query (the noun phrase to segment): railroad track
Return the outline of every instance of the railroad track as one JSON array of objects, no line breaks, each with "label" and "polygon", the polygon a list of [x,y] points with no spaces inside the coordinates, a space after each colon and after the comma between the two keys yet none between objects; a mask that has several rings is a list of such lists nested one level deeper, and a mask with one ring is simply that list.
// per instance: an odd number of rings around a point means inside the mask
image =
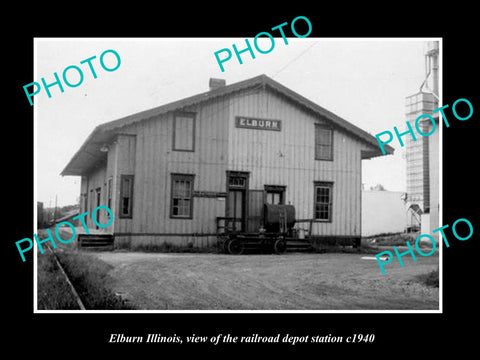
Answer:
[{"label": "railroad track", "polygon": [[53,256],[57,265],[62,273],[66,281],[70,288],[71,292],[77,303],[81,311],[82,310],[86,310],[86,309],[78,294],[64,269],[59,260],[57,256],[50,246],[47,246],[49,250]]}]

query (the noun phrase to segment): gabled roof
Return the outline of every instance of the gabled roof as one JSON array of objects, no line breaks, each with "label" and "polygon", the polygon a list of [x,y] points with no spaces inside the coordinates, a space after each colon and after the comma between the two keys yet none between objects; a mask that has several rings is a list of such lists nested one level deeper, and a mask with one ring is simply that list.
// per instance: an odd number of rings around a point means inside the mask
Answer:
[{"label": "gabled roof", "polygon": [[[377,141],[375,137],[363,130],[331,112],[325,109],[299,94],[293,91],[263,74],[258,76],[176,101],[151,109],[130,115],[123,118],[102,124],[96,127],[63,170],[61,175],[81,175],[95,164],[105,158],[105,153],[100,152],[100,148],[111,140],[115,135],[115,131],[123,127],[158,115],[177,110],[209,100],[219,97],[229,95],[235,92],[254,87],[267,87],[285,96],[299,105],[321,117],[328,122],[334,127],[340,128],[352,135],[367,145],[372,146],[371,151],[362,151],[362,158],[369,158],[382,155]],[[385,148],[386,154],[393,154],[394,149],[386,144]]]}]

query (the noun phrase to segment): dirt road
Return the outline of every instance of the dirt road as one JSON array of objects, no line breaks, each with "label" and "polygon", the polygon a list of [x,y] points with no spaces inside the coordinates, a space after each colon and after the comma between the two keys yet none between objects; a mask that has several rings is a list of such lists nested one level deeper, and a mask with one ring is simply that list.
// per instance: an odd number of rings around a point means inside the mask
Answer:
[{"label": "dirt road", "polygon": [[138,309],[171,310],[244,310],[248,309],[265,310],[325,310],[334,309],[349,310],[404,309],[413,310],[426,309],[437,310],[439,306],[439,289],[420,284],[414,277],[438,268],[438,254],[418,259],[415,263],[408,257],[404,258],[405,266],[401,268],[396,259],[386,266],[387,275],[382,275],[376,260],[362,260],[363,254],[301,254],[289,253],[282,255],[246,255],[238,256],[215,254],[177,254],[114,252],[102,252],[93,254],[114,267],[110,272],[113,290],[132,302]]}]

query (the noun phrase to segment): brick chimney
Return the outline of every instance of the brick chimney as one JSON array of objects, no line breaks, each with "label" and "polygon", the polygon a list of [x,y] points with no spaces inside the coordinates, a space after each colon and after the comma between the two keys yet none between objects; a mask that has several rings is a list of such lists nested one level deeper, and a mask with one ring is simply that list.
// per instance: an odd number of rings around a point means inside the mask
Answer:
[{"label": "brick chimney", "polygon": [[225,79],[211,78],[209,80],[209,85],[210,91],[217,89],[226,85],[226,81]]}]

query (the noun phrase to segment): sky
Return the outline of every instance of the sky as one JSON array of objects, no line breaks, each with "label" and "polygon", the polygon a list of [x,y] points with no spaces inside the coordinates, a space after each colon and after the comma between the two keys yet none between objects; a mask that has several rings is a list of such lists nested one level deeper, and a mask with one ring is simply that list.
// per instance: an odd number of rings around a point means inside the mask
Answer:
[{"label": "sky", "polygon": [[[280,38],[276,38],[273,50],[266,55],[255,52],[256,58],[252,59],[248,52],[242,55],[243,65],[234,58],[224,64],[225,72],[220,71],[213,52],[226,48],[232,49],[232,43],[239,49],[245,48],[245,38],[126,38],[87,38],[35,39],[34,81],[40,83],[43,77],[47,84],[54,82],[54,71],[61,77],[64,69],[72,64],[83,70],[84,80],[77,88],[64,85],[64,93],[56,86],[50,87],[51,99],[43,89],[34,98],[36,145],[35,161],[36,185],[35,192],[37,201],[43,202],[45,207],[54,206],[56,197],[58,207],[77,203],[80,192],[80,177],[59,176],[65,166],[97,125],[206,91],[210,77],[226,79],[227,85],[259,75],[264,74],[373,135],[397,126],[401,130],[405,124],[405,97],[417,93],[425,77],[424,58],[427,39],[391,39],[385,38],[376,39],[288,38],[288,45]],[[362,180],[366,189],[379,183],[390,191],[406,191],[406,166],[404,156],[405,150],[396,142],[391,142],[396,154],[362,161]],[[121,63],[117,70],[108,72],[101,68],[99,61],[100,55],[109,48],[115,50],[121,58]],[[98,78],[93,77],[88,65],[79,63],[96,55],[92,63]],[[115,67],[115,59],[111,53],[104,58],[107,67]],[[70,82],[75,83],[79,81],[75,70],[70,70],[67,75]],[[260,49],[269,49],[270,43],[266,37],[259,42]]]}]

